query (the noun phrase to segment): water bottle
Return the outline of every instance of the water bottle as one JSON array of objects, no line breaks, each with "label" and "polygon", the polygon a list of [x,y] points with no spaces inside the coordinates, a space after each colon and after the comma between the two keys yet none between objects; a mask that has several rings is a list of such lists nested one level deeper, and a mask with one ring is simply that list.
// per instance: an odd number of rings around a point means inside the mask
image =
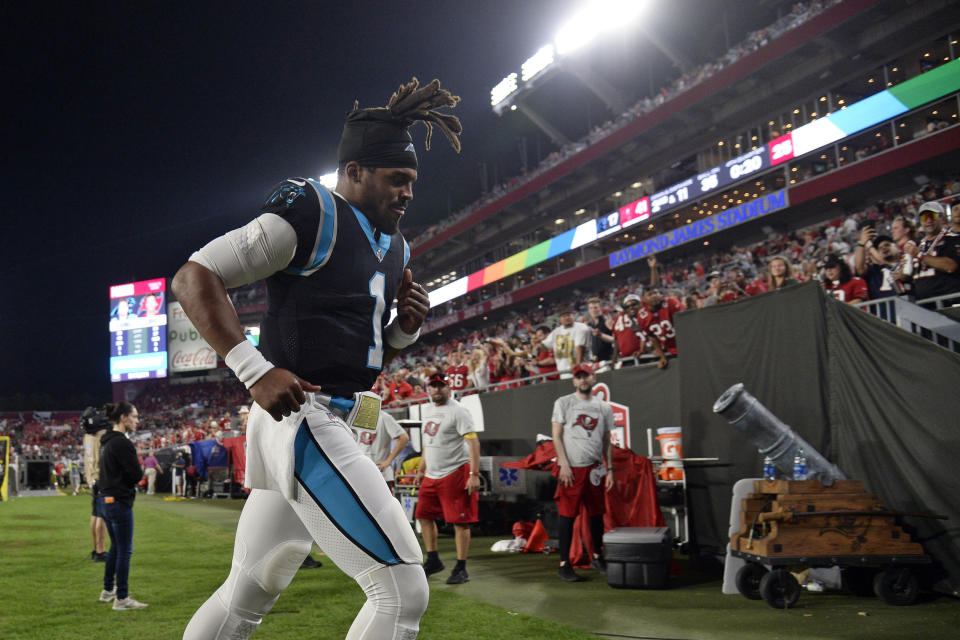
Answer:
[{"label": "water bottle", "polygon": [[770,456],[766,456],[763,463],[763,475],[765,480],[769,480],[771,481],[776,479],[776,468],[773,460]]},{"label": "water bottle", "polygon": [[793,465],[793,480],[798,481],[807,480],[807,461],[801,446],[797,451]]}]

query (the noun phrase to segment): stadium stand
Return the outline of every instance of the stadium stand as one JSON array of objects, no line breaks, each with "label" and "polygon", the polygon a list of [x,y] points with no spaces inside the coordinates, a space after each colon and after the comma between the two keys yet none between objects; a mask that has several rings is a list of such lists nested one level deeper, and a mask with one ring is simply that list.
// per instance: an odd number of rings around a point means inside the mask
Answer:
[{"label": "stadium stand", "polygon": [[[667,156],[651,151],[628,163],[615,155],[635,152],[667,125],[663,122],[629,124],[634,137],[577,165],[573,160],[546,175],[484,204],[472,215],[453,222],[437,237],[415,245],[413,267],[430,284],[442,284],[495,267],[510,257],[574,228],[583,220],[651,194],[684,176],[675,169],[703,170],[774,141],[783,134],[877,94],[884,86],[893,87],[955,61],[955,38],[948,33],[919,44],[911,38],[901,52],[879,51],[886,63],[846,61],[843,71],[826,75],[843,79],[829,84],[810,82],[808,72],[792,84],[800,54],[824,53],[822,42],[839,40],[860,21],[877,19],[872,3],[846,2],[836,6],[813,5],[800,23],[810,22],[794,34],[791,48],[775,52],[784,61],[766,60],[767,67],[752,74],[744,64],[765,53],[752,45],[744,45],[744,55],[725,68],[726,80],[757,85],[776,77],[783,86],[776,98],[785,102],[767,115],[755,117],[758,101],[730,105],[728,87],[700,96],[700,105],[689,106],[691,96],[684,94],[685,106],[704,114],[722,105],[729,124],[713,121],[711,129],[728,131],[708,147],[671,138],[673,155]],[[613,270],[604,257],[621,248],[687,225],[709,214],[785,188],[790,205],[781,213],[706,240],[710,252],[701,263],[715,263],[733,247],[752,244],[774,232],[786,236],[836,217],[849,218],[880,200],[897,204],[934,176],[947,196],[955,192],[950,169],[956,138],[956,92],[802,157],[753,174],[750,180],[691,202],[668,215],[652,217],[647,225],[639,225],[494,281],[435,307],[427,329],[440,332],[453,325],[472,330],[485,322],[496,322],[508,309],[566,294],[571,287],[605,289],[595,281],[609,276],[625,282],[645,282],[642,261]],[[661,263],[680,263],[704,247],[689,245],[657,254]],[[606,196],[595,184],[595,175],[611,175],[612,169],[624,186]],[[933,12],[913,17],[915,27],[937,17]],[[826,62],[815,55],[804,61],[803,69]],[[903,209],[909,218],[924,194]],[[816,263],[796,265],[809,277]],[[886,16],[890,30],[902,16]],[[734,71],[742,66],[748,72],[738,79]],[[675,105],[663,105],[665,110],[682,111]],[[764,47],[776,44],[768,38]]]},{"label": "stadium stand", "polygon": [[[820,266],[827,253],[841,254],[851,267],[859,230],[866,222],[885,233],[899,215],[912,221],[921,202],[936,200],[951,206],[958,191],[958,87],[875,125],[786,161],[751,172],[721,189],[673,206],[634,225],[475,288],[434,307],[420,343],[393,363],[374,386],[390,407],[425,401],[424,381],[435,370],[456,370],[463,378],[463,390],[502,390],[555,377],[552,365],[540,365],[536,327],[555,327],[561,306],[573,304],[584,321],[587,298],[597,297],[608,320],[617,314],[625,294],[641,293],[653,283],[688,308],[733,301],[771,288],[770,260],[785,257],[797,281],[821,279]],[[661,87],[619,86],[628,106],[609,112],[602,124],[583,123],[577,137],[565,144],[554,144],[537,164],[485,191],[476,201],[417,235],[411,242],[413,271],[431,290],[491,267],[576,228],[586,220],[615,213],[670,186],[774,143],[790,132],[948,65],[956,66],[960,50],[945,8],[934,2],[908,9],[875,0],[780,2],[777,18],[762,28],[745,32],[720,56],[679,65]],[[223,435],[238,425],[237,409],[248,401],[248,395],[222,368],[207,376],[115,385],[115,399],[133,397],[143,417],[141,449],[166,447]],[[782,210],[702,239],[657,252],[653,265],[639,255],[614,266],[612,256],[721,212],[781,191],[786,194]],[[2,418],[3,432],[13,434],[16,450],[60,454],[80,442],[74,417],[62,420],[67,429],[54,431],[43,423],[17,414]],[[243,325],[256,327],[266,306],[262,281],[230,292]]]},{"label": "stadium stand", "polygon": [[521,185],[573,155],[598,142],[637,118],[669,103],[677,95],[711,77],[724,68],[736,62],[741,58],[756,51],[790,30],[803,24],[840,0],[831,0],[827,2],[798,2],[793,5],[789,13],[767,27],[747,34],[743,41],[731,48],[721,57],[684,72],[668,85],[662,87],[651,95],[642,97],[616,118],[607,121],[590,129],[589,133],[576,142],[564,145],[558,150],[551,153],[532,170],[510,178],[498,184],[476,201],[437,224],[429,227],[410,242],[415,250],[435,236],[468,217],[488,203],[493,203]]}]

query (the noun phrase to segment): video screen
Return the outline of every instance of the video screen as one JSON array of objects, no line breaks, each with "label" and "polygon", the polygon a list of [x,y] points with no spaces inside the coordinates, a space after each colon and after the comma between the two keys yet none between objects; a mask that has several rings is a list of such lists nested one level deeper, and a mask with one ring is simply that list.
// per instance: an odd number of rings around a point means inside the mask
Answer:
[{"label": "video screen", "polygon": [[111,336],[110,373],[112,382],[140,379],[167,377],[167,346],[166,280],[162,278],[110,286],[110,304],[109,329]]}]

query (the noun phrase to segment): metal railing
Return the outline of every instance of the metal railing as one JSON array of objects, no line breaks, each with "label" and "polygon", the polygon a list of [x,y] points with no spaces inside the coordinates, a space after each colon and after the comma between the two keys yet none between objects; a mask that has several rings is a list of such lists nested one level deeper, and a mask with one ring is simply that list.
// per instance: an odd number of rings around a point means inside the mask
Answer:
[{"label": "metal railing", "polygon": [[[552,379],[566,379],[572,377],[570,371],[553,371],[551,372],[500,382],[495,382],[481,388],[474,387],[459,391],[453,391],[452,396],[456,399],[466,395],[494,392],[522,386],[542,383]],[[615,363],[608,361],[604,361],[597,363],[590,363],[596,373],[622,368],[626,366],[634,366],[656,364],[658,357],[651,353],[635,357],[622,359]],[[400,410],[405,410],[412,405],[429,403],[428,397],[414,400],[405,400],[388,406],[384,406],[384,410],[393,413]]]},{"label": "metal railing", "polygon": [[960,353],[960,323],[938,311],[960,304],[960,294],[950,294],[918,301],[915,303],[899,297],[883,298],[854,304],[877,317],[956,353]]}]

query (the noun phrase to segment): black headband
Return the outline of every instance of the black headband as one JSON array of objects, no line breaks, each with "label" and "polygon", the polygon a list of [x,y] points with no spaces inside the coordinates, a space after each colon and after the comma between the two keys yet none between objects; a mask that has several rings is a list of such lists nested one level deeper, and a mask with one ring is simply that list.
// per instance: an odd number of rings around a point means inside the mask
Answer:
[{"label": "black headband", "polygon": [[343,131],[338,149],[338,163],[341,168],[351,161],[356,161],[362,166],[373,168],[407,168],[416,170],[419,166],[412,138],[408,130],[412,121],[396,118],[385,108],[357,109],[349,113]]}]

